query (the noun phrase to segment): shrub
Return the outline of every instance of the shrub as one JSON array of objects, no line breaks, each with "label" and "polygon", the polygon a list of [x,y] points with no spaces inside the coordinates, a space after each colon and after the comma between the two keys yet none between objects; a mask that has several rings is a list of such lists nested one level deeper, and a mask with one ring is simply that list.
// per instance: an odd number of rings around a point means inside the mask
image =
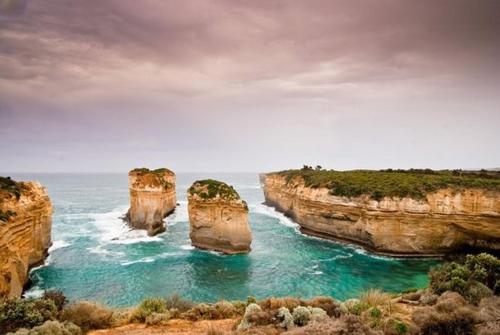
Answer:
[{"label": "shrub", "polygon": [[336,319],[329,319],[324,322],[310,322],[308,325],[288,331],[284,334],[291,335],[381,335],[380,331],[373,330],[368,326],[363,324],[359,317],[352,315],[344,315]]},{"label": "shrub", "polygon": [[82,301],[84,302],[79,302],[68,305],[64,308],[60,314],[60,319],[64,321],[68,321],[73,323],[81,328],[84,333],[92,329],[104,329],[112,326],[112,321],[113,312],[107,308],[98,304]]},{"label": "shrub", "polygon": [[447,263],[431,271],[430,276],[430,286],[432,290],[439,294],[449,290],[457,292],[464,296],[472,303],[477,304],[481,298],[489,296],[494,292],[498,292],[497,282],[500,280],[500,259],[486,253],[482,253],[478,255],[467,255],[464,263],[453,262]]},{"label": "shrub", "polygon": [[[77,326],[72,323],[68,322],[62,323],[58,321],[53,321],[49,320],[44,323],[29,330],[25,329],[21,329],[16,332],[15,335],[81,335],[82,333],[81,329]],[[8,334],[14,335],[14,333],[10,333]]]},{"label": "shrub", "polygon": [[178,312],[182,313],[187,311],[193,307],[194,305],[191,301],[184,299],[178,294],[173,294],[165,299],[165,301],[167,309],[177,309]]},{"label": "shrub", "polygon": [[225,301],[221,301],[214,304],[210,304],[202,303],[195,306],[188,311],[182,314],[182,317],[193,321],[202,320],[212,320],[232,318],[237,316],[241,316],[245,311],[240,308],[236,308],[232,303]]},{"label": "shrub", "polygon": [[468,287],[466,291],[466,299],[471,303],[476,305],[484,298],[489,297],[493,295],[493,291],[490,289],[485,285],[479,282],[472,282]]},{"label": "shrub", "polygon": [[299,326],[305,326],[311,320],[312,314],[310,310],[306,307],[302,306],[299,306],[294,309],[292,314],[293,318],[295,324]]},{"label": "shrub", "polygon": [[390,294],[377,289],[372,289],[363,293],[360,298],[361,303],[363,303],[367,305],[375,307],[380,306],[384,306],[390,304],[392,300],[392,296]]},{"label": "shrub", "polygon": [[154,312],[147,316],[146,316],[145,320],[145,324],[148,326],[165,325],[170,320],[171,316],[171,315],[168,311],[163,313],[158,313]]},{"label": "shrub", "polygon": [[0,333],[6,333],[22,327],[29,328],[40,325],[45,321],[55,319],[58,310],[52,301],[43,299],[27,299],[13,298],[15,299],[10,299],[0,302]]},{"label": "shrub", "polygon": [[145,322],[147,317],[154,313],[163,313],[167,312],[167,306],[165,300],[158,298],[145,298],[141,303],[133,314],[132,319],[139,322]]},{"label": "shrub", "polygon": [[277,298],[271,297],[259,302],[259,304],[263,309],[268,310],[275,310],[280,308],[281,307],[285,307],[291,310],[299,306],[304,305],[304,302],[301,300],[296,298],[290,297]]},{"label": "shrub", "polygon": [[242,330],[242,331],[246,330],[250,328],[254,325],[253,321],[258,313],[262,312],[262,308],[258,305],[254,303],[248,305],[245,311],[245,313],[240,323],[237,328],[238,330]]},{"label": "shrub", "polygon": [[381,310],[376,307],[374,307],[369,310],[370,314],[371,317],[374,318],[378,319],[382,317],[382,313]]},{"label": "shrub", "polygon": [[404,322],[397,320],[394,324],[394,328],[397,333],[397,334],[402,335],[407,333],[408,331],[408,327]]},{"label": "shrub", "polygon": [[294,325],[294,320],[292,315],[289,310],[285,307],[282,307],[278,309],[277,318],[278,322],[278,326],[285,329],[291,329]]},{"label": "shrub", "polygon": [[426,335],[440,334],[455,335],[465,335],[474,333],[474,325],[477,319],[476,313],[466,302],[461,296],[453,292],[447,292],[440,297],[435,306],[422,308],[415,311],[412,315],[412,319],[420,328],[421,334]]},{"label": "shrub", "polygon": [[44,299],[53,301],[58,311],[62,310],[64,306],[67,302],[67,299],[61,290],[51,290],[49,291],[45,291],[42,298]]},{"label": "shrub", "polygon": [[323,297],[319,296],[321,297],[316,297],[312,299],[305,301],[305,305],[313,307],[321,308],[323,310],[331,317],[338,317],[342,314],[341,313],[340,303],[330,297]]},{"label": "shrub", "polygon": [[367,304],[367,303],[359,301],[359,302],[354,303],[350,309],[349,307],[349,312],[355,315],[361,315],[362,312],[368,309],[369,309],[370,305]]}]

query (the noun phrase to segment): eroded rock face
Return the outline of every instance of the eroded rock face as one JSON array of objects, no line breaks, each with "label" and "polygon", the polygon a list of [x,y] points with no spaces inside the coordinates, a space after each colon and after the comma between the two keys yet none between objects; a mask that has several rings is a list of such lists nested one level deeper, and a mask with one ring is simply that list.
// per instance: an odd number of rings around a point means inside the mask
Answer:
[{"label": "eroded rock face", "polygon": [[175,210],[176,204],[175,175],[171,170],[163,169],[151,170],[143,168],[139,169],[135,169],[129,172],[130,208],[125,218],[133,228],[147,230],[148,235],[152,236],[165,231],[164,218]]},{"label": "eroded rock face", "polygon": [[39,182],[18,182],[13,184],[11,188],[0,188],[0,297],[13,297],[20,296],[28,279],[28,272],[31,267],[41,264],[46,256],[51,243],[52,206],[46,189]]},{"label": "eroded rock face", "polygon": [[350,198],[330,195],[328,188],[308,188],[300,177],[289,181],[284,177],[277,174],[266,174],[261,177],[266,203],[289,216],[300,225],[304,233],[356,243],[376,252],[403,255],[436,255],[452,252],[464,247],[474,247],[487,249],[500,250],[500,192],[478,189],[465,189],[458,191],[450,189],[443,189],[427,194],[426,199],[419,200],[410,198],[392,198],[386,197],[378,201],[366,196]]},{"label": "eroded rock face", "polygon": [[204,180],[195,182],[188,191],[188,208],[190,224],[190,236],[193,246],[204,249],[219,251],[228,254],[246,253],[250,251],[252,236],[248,221],[248,208],[246,202],[242,200],[234,189],[226,184],[215,180]]}]

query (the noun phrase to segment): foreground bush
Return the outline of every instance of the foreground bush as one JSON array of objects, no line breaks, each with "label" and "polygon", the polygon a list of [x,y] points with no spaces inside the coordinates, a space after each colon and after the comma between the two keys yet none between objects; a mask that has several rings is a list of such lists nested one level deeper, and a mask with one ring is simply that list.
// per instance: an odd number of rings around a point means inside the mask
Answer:
[{"label": "foreground bush", "polygon": [[62,323],[58,321],[47,321],[41,325],[28,330],[29,329],[20,329],[15,333],[9,333],[6,335],[67,335],[81,335],[82,333],[81,329],[77,326],[72,323],[66,322]]},{"label": "foreground bush", "polygon": [[60,315],[60,320],[71,322],[80,327],[84,333],[93,329],[103,329],[111,327],[113,322],[112,315],[113,317],[113,311],[101,305],[88,302],[78,302],[67,306],[63,309]]},{"label": "foreground bush", "polygon": [[467,255],[464,263],[453,262],[447,263],[437,268],[430,272],[430,286],[432,290],[438,294],[448,291],[455,291],[466,297],[468,301],[474,304],[479,303],[482,298],[490,296],[494,293],[499,295],[500,291],[500,259],[486,253],[482,253],[478,255]]},{"label": "foreground bush", "polygon": [[3,334],[17,330],[19,328],[31,328],[40,325],[48,320],[55,320],[57,313],[57,309],[55,305],[51,300],[39,299],[25,299],[15,298],[0,302],[0,334]]},{"label": "foreground bush", "polygon": [[478,319],[478,316],[472,306],[467,304],[465,299],[455,292],[447,292],[440,296],[435,306],[429,306],[415,311],[412,316],[413,321],[420,327],[421,334],[426,335],[440,334],[455,335],[463,335],[474,334],[474,326]]},{"label": "foreground bush", "polygon": [[242,315],[243,310],[242,309],[227,301],[220,301],[214,304],[210,304],[202,303],[195,306],[186,312],[180,316],[192,321],[203,320],[215,320],[233,318]]},{"label": "foreground bush", "polygon": [[359,317],[354,315],[344,315],[339,318],[333,319],[328,319],[327,321],[321,322],[314,321],[303,327],[298,327],[284,333],[282,334],[293,335],[383,335],[382,331],[374,330],[369,327],[370,326],[365,325]]},{"label": "foreground bush", "polygon": [[64,295],[62,291],[58,290],[51,290],[49,291],[45,291],[42,297],[42,299],[49,300],[51,300],[55,305],[58,311],[62,310],[64,306],[68,301],[65,295]]},{"label": "foreground bush", "polygon": [[154,313],[162,314],[168,312],[166,301],[162,299],[158,298],[148,298],[143,300],[134,313],[132,317],[132,321],[145,322],[146,318]]},{"label": "foreground bush", "polygon": [[182,298],[181,296],[177,294],[173,294],[165,299],[167,309],[172,310],[170,309],[175,309],[179,312],[181,313],[185,312],[194,307],[194,304],[190,301]]}]

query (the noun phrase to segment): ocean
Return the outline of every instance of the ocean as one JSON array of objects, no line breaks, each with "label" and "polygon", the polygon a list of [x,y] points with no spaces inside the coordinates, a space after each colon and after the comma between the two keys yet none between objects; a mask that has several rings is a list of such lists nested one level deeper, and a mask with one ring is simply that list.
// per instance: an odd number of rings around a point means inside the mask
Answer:
[{"label": "ocean", "polygon": [[[33,285],[25,292],[25,296],[36,296],[49,289],[61,289],[70,300],[90,300],[114,306],[128,306],[136,304],[146,297],[165,297],[175,293],[193,301],[244,300],[249,296],[260,298],[271,296],[293,296],[305,298],[321,295],[327,295],[342,300],[358,296],[367,289],[374,288],[397,292],[410,288],[426,286],[428,282],[427,271],[438,262],[430,259],[399,259],[373,255],[356,246],[346,245],[303,235],[294,222],[263,204],[264,198],[257,174],[177,174],[177,193],[179,205],[171,216],[166,218],[167,232],[149,238],[144,231],[130,229],[120,218],[128,209],[128,178],[125,174],[11,174],[16,180],[38,180],[47,188],[53,204],[53,244],[45,264],[32,270],[30,276]],[[229,256],[193,248],[190,243],[186,191],[195,180],[208,178],[216,179],[232,184],[249,206],[249,219],[253,235],[252,250],[249,254]]]}]

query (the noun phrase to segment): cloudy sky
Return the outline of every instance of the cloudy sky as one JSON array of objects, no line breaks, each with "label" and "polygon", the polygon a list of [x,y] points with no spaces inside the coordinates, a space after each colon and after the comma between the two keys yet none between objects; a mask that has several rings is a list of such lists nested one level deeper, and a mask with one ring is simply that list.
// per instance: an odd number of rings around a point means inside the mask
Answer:
[{"label": "cloudy sky", "polygon": [[409,167],[454,168],[500,167],[500,0],[343,1],[195,0],[191,1],[129,0],[0,0],[0,171],[16,172],[85,171],[125,171],[138,166],[158,167],[166,166],[178,171],[264,171],[319,164],[334,169]]}]

